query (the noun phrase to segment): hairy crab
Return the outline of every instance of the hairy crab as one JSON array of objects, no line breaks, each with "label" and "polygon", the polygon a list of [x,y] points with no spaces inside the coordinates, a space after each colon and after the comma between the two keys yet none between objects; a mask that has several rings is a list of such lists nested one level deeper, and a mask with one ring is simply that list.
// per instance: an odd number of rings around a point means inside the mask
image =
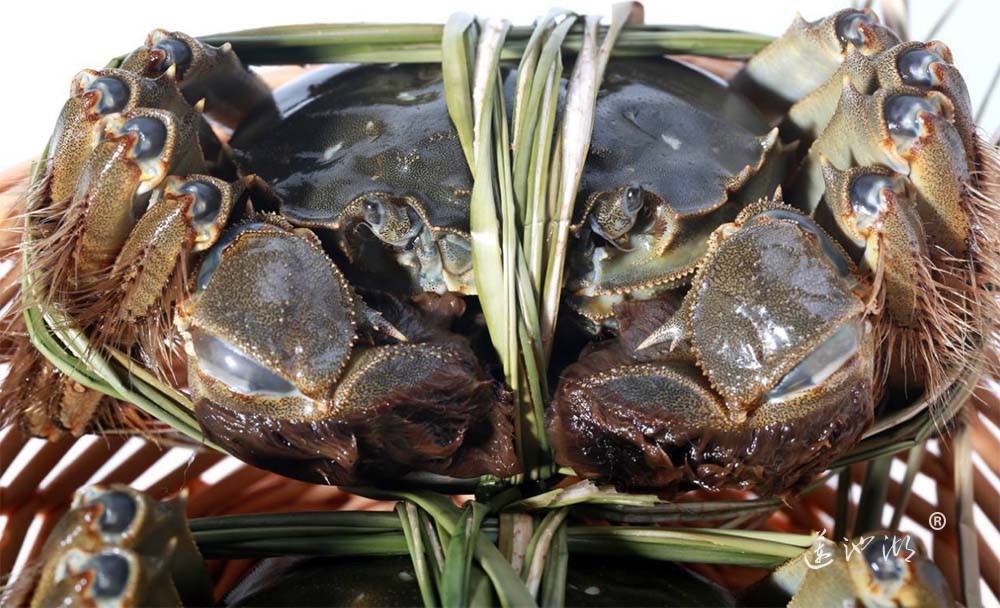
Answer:
[{"label": "hairy crab", "polygon": [[[997,233],[997,152],[974,134],[965,87],[942,43],[902,43],[868,11],[847,10],[810,24],[798,19],[787,33],[750,59],[728,85],[673,59],[613,60],[606,71],[572,224],[563,302],[596,339],[575,364],[551,369],[554,396],[545,419],[557,462],[586,477],[668,493],[695,487],[734,487],[777,495],[800,487],[858,442],[878,409],[935,399],[996,326],[998,255],[988,247]],[[336,66],[312,72],[272,93],[225,46],[218,49],[181,34],[157,31],[117,68],[84,72],[75,80],[28,205],[24,271],[43,292],[23,295],[65,312],[97,347],[120,350],[167,378],[178,361],[187,367],[186,385],[205,436],[245,461],[303,479],[338,484],[395,480],[410,473],[507,477],[521,471],[514,450],[514,410],[510,394],[496,378],[476,305],[470,211],[473,178],[446,100],[442,68],[426,64]],[[25,339],[3,386],[5,419],[17,419],[34,435],[51,436],[107,426],[143,425],[134,413],[56,370]]]},{"label": "hairy crab", "polygon": [[[547,419],[559,462],[586,476],[612,481],[621,487],[660,489],[740,487],[769,494],[802,486],[859,439],[872,420],[873,410],[921,400],[931,405],[965,365],[975,364],[997,321],[997,253],[990,245],[997,237],[997,156],[994,148],[975,134],[964,84],[942,43],[902,43],[868,11],[846,10],[812,23],[797,19],[787,33],[754,56],[733,79],[730,90],[746,94],[780,126],[781,140],[796,148],[783,181],[789,209],[765,202],[746,206],[735,221],[717,226],[685,268],[696,273],[679,286],[673,273],[662,274],[664,287],[682,287],[670,297],[657,290],[633,290],[629,295],[646,303],[621,302],[604,314],[619,326],[617,338],[589,350],[565,372]],[[636,255],[622,244],[646,237],[657,223],[620,222],[610,231],[601,207],[589,204],[589,221],[603,241],[601,265]],[[629,204],[635,183],[665,178],[650,170],[605,184],[594,197],[626,192],[609,200],[636,219],[650,204]],[[691,255],[684,241],[667,241],[656,261],[665,264]],[[671,167],[670,153],[655,141],[661,163]],[[643,197],[657,209],[664,204],[655,191]]]},{"label": "hairy crab", "polygon": [[[183,344],[194,407],[207,436],[249,461],[314,481],[333,483],[398,476],[413,470],[467,477],[490,473],[505,476],[518,471],[511,444],[509,396],[484,371],[466,339],[449,331],[450,323],[464,312],[464,302],[452,294],[425,294],[420,305],[373,293],[383,309],[372,308],[352,287],[312,230],[287,223],[297,218],[262,180],[238,169],[230,146],[219,141],[200,112],[231,128],[247,122],[247,115],[271,116],[276,112],[269,90],[225,48],[216,49],[180,34],[153,32],[145,46],[125,59],[121,68],[80,74],[54,134],[43,184],[32,193],[27,272],[40,274],[49,299],[90,332],[92,343],[133,352],[155,367],[169,364]],[[7,415],[17,414],[32,434],[82,433],[96,423],[122,424],[121,410],[98,393],[65,378],[25,344],[5,384]],[[372,230],[387,234],[393,222],[373,220],[369,207],[353,205]],[[457,236],[456,260],[469,245]],[[384,218],[400,203],[385,199]],[[419,82],[394,82],[418,90]],[[367,202],[388,194],[371,192]],[[184,95],[199,99],[190,106]]]}]

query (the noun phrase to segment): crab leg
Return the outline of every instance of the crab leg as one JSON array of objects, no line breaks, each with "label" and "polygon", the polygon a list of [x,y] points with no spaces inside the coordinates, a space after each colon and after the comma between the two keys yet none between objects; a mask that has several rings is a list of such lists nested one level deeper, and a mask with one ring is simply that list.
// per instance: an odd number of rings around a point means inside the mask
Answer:
[{"label": "crab leg", "polygon": [[[229,184],[208,176],[186,187],[172,182],[163,196],[158,190],[168,174],[214,174],[229,178],[235,170],[224,149],[201,114],[203,89],[220,83],[228,89],[214,96],[220,118],[243,116],[268,89],[240,64],[230,50],[209,48],[181,34],[153,33],[143,51],[137,51],[121,68],[83,71],[75,77],[51,141],[44,179],[29,197],[25,274],[34,277],[49,305],[55,303],[89,334],[95,348],[108,344],[128,352],[138,340],[143,355],[166,354],[174,300],[183,294],[187,256],[210,246],[228,219],[235,198],[241,196],[246,183]],[[50,436],[65,429],[77,435],[93,427],[95,420],[114,425],[128,424],[132,413],[102,407],[103,397],[56,371],[31,347],[22,331],[21,361],[3,382],[3,417],[20,416],[32,434]],[[27,304],[22,296],[6,313],[16,319]],[[217,82],[210,77],[215,69],[223,74]],[[227,102],[227,95],[239,97],[240,103]],[[155,202],[145,218],[150,199]],[[186,92],[178,87],[181,78]]]},{"label": "crab leg", "polygon": [[154,78],[173,70],[188,101],[194,106],[204,98],[207,115],[233,130],[251,111],[273,109],[273,102],[270,89],[259,77],[244,66],[228,43],[218,47],[207,45],[186,34],[158,29],[149,33],[145,45],[126,57],[121,68]]},{"label": "crab leg", "polygon": [[784,113],[788,106],[808,95],[834,74],[852,47],[865,55],[876,53],[899,43],[897,36],[879,23],[877,16],[870,10],[846,9],[814,22],[807,22],[799,15],[784,34],[749,60],[743,70],[734,77],[732,86],[766,107],[770,107],[779,115]]},{"label": "crab leg", "polygon": [[90,156],[102,140],[105,124],[105,118],[113,114],[134,112],[142,108],[159,107],[190,120],[186,115],[194,112],[181,95],[173,78],[149,79],[122,69],[96,70],[84,70],[73,79],[70,96],[62,110],[49,145],[50,155],[50,176],[48,200],[59,203],[72,197]]},{"label": "crab leg", "polygon": [[109,274],[111,290],[102,297],[117,303],[93,330],[90,341],[96,344],[130,345],[138,341],[142,353],[148,357],[158,353],[172,329],[172,311],[174,303],[183,300],[187,295],[189,259],[192,255],[205,250],[215,243],[239,203],[247,199],[249,188],[257,183],[255,178],[246,178],[230,183],[205,175],[193,175],[185,178],[170,176],[154,194],[149,208],[138,221],[120,250]]},{"label": "crab leg", "polygon": [[953,121],[962,139],[967,157],[971,162],[977,158],[974,126],[969,95],[964,81],[953,64],[950,50],[941,42],[933,41],[929,43],[911,42],[900,44],[873,55],[867,55],[852,47],[848,52],[843,63],[826,82],[793,105],[789,110],[784,127],[786,138],[793,136],[803,138],[807,144],[813,142],[831,121],[838,107],[845,80],[861,93],[872,95],[880,88],[889,89],[911,87],[941,92],[952,102]]},{"label": "crab leg", "polygon": [[796,200],[808,210],[814,210],[825,190],[822,166],[824,159],[842,171],[856,165],[881,165],[907,176],[920,196],[920,214],[934,245],[939,245],[956,257],[965,254],[970,231],[969,220],[964,207],[965,188],[970,182],[969,169],[961,136],[953,123],[953,104],[942,93],[912,88],[880,89],[873,95],[865,95],[845,81],[837,112],[811,149],[800,170],[794,190]]}]

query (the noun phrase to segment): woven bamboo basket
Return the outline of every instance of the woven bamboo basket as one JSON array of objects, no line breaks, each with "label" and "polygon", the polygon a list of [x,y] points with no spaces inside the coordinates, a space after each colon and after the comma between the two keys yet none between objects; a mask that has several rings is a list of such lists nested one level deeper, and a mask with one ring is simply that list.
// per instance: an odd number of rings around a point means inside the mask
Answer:
[{"label": "woven bamboo basket", "polygon": [[[213,451],[193,448],[175,448],[143,438],[85,436],[51,443],[27,437],[15,428],[5,428],[0,435],[0,468],[5,471],[0,489],[2,528],[0,535],[0,578],[10,580],[37,557],[46,536],[68,507],[73,492],[82,485],[99,482],[128,484],[162,498],[188,491],[188,517],[265,512],[325,510],[392,510],[392,503],[355,496],[337,488],[303,483],[260,470]],[[978,552],[982,605],[995,605],[1000,589],[1000,548],[989,542],[989,527],[996,526],[1000,512],[1000,492],[991,480],[1000,477],[1000,440],[995,429],[1000,428],[1000,395],[982,384],[971,397],[967,408],[968,432],[964,439],[979,458],[976,464],[957,450],[951,438],[939,440],[925,456],[921,469],[930,489],[913,493],[908,502],[900,530],[929,540],[934,562],[941,568],[954,591],[962,588],[958,557],[960,544],[954,466],[974,466],[973,487],[976,510],[982,512],[974,524],[965,523]],[[797,502],[767,513],[751,524],[760,529],[806,533],[831,528],[838,501],[837,490],[826,484]],[[254,563],[252,559],[210,561],[216,596],[220,599]],[[748,568],[701,566],[698,570],[733,590],[740,590],[760,579],[767,571]],[[900,494],[900,475],[888,486],[888,504],[895,504]],[[931,516],[940,511],[949,523],[939,530],[931,529]],[[863,481],[864,466],[856,466],[852,476],[855,486]],[[897,462],[905,464],[909,451],[896,454]],[[889,506],[883,524],[897,516]],[[852,497],[849,510],[857,510],[857,500]]]},{"label": "woven bamboo basket", "polygon": [[[335,487],[307,484],[249,466],[234,458],[168,434],[141,437],[125,435],[86,436],[49,441],[29,437],[10,426],[0,433],[0,584],[11,582],[37,559],[45,538],[68,507],[75,489],[91,483],[125,483],[161,499],[186,491],[188,518],[255,513],[305,511],[391,511],[395,503],[355,495]],[[883,517],[871,527],[892,527],[922,538],[957,596],[966,605],[996,605],[1000,596],[1000,546],[995,541],[1000,513],[1000,397],[995,378],[979,378],[973,390],[959,391],[958,399],[965,404],[957,417],[923,446],[897,450],[891,461],[891,481],[885,489]],[[838,520],[850,523],[863,507],[858,500],[871,462],[861,458],[795,501],[772,504],[730,524],[749,529],[810,534],[824,529],[836,540]],[[10,300],[20,282],[15,225],[28,187],[30,166],[26,163],[0,173],[0,252],[5,252],[0,280],[0,307]],[[729,589],[738,592],[766,576],[767,569],[703,564],[686,564]],[[217,600],[222,598],[254,563],[255,559],[208,560]],[[686,60],[726,78],[739,69],[739,61],[684,56]],[[695,492],[678,500],[753,500],[754,496],[732,491],[711,495]],[[291,67],[262,72],[273,88],[309,68]],[[902,478],[910,461],[920,462],[915,484]],[[641,514],[625,512],[622,523],[645,523]],[[996,369],[997,352],[990,352],[991,369]],[[457,505],[469,497],[459,495],[452,498]]]}]

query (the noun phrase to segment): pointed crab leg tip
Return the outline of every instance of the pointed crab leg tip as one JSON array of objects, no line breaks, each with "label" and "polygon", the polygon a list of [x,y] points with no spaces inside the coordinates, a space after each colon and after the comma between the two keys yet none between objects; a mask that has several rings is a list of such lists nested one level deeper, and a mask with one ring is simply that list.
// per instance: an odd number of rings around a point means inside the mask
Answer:
[{"label": "pointed crab leg tip", "polygon": [[[194,104],[193,108],[198,114],[204,113],[206,102],[206,98],[201,98]],[[174,70],[174,66],[171,66],[170,70]]]},{"label": "pointed crab leg tip", "polygon": [[668,322],[655,330],[635,348],[635,353],[670,341],[674,338],[672,325]]},{"label": "pointed crab leg tip", "polygon": [[176,65],[170,65],[163,74],[169,79],[172,80],[176,80],[177,76],[177,70]]},{"label": "pointed crab leg tip", "polygon": [[769,149],[776,143],[779,137],[779,131],[778,127],[775,127],[765,135],[760,138],[762,144],[765,149]]},{"label": "pointed crab leg tip", "polygon": [[405,334],[391,323],[384,319],[383,317],[378,327],[382,331],[391,337],[404,343],[409,341]]}]

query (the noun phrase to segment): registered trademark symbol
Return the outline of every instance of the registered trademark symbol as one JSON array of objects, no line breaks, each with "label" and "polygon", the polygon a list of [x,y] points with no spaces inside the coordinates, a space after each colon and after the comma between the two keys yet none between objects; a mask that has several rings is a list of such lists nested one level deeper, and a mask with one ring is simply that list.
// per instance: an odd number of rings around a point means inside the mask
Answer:
[{"label": "registered trademark symbol", "polygon": [[930,515],[928,522],[930,527],[934,530],[938,531],[944,528],[947,522],[946,518],[944,514],[940,512],[935,512]]}]

